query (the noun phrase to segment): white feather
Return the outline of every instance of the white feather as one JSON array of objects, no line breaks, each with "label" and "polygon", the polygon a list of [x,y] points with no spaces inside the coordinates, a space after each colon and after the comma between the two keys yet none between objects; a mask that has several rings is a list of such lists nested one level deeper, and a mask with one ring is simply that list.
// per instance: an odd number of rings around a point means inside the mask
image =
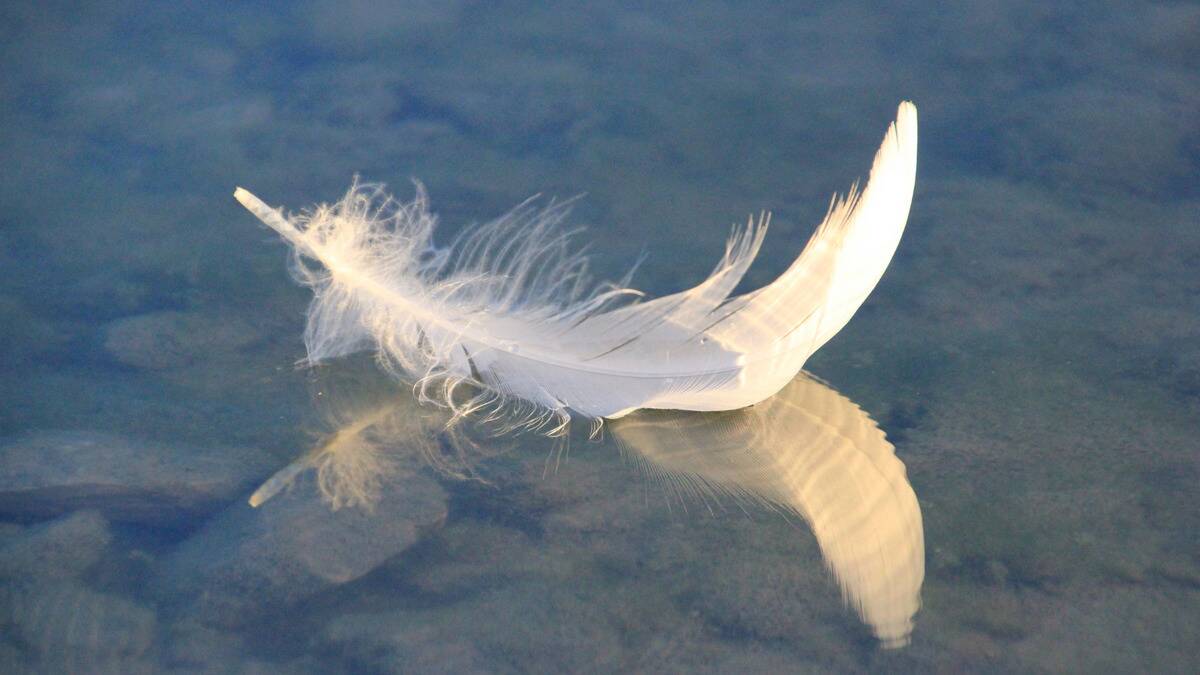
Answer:
[{"label": "white feather", "polygon": [[[905,101],[876,156],[866,188],[836,200],[797,260],[772,284],[746,295],[728,297],[758,253],[770,218],[764,215],[732,235],[725,255],[709,277],[693,289],[657,299],[618,306],[622,301],[641,294],[618,284],[589,286],[586,257],[568,250],[569,233],[557,230],[567,206],[557,203],[539,211],[530,202],[455,241],[447,250],[433,246],[435,221],[420,185],[413,203],[397,203],[372,186],[353,185],[342,201],[288,218],[240,187],[234,197],[294,246],[296,277],[315,291],[305,336],[310,361],[316,362],[374,346],[388,370],[417,380],[422,397],[441,399],[462,415],[488,405],[513,404],[525,413],[524,424],[537,427],[557,418],[552,434],[565,428],[572,411],[594,418],[615,418],[640,408],[728,411],[767,399],[794,378],[809,356],[843,327],[877,283],[894,252],[907,219],[916,177],[917,117],[915,106]],[[465,381],[480,388],[464,397],[456,393]]]}]

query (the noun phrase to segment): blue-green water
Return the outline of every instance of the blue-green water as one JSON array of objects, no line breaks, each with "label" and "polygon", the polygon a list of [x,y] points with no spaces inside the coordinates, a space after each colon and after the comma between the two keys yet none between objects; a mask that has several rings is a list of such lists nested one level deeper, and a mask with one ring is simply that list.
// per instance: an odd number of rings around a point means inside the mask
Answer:
[{"label": "blue-green water", "polygon": [[[161,3],[7,4],[0,11],[0,657],[5,672],[1052,671],[1196,672],[1200,606],[1200,7],[1195,4],[992,3],[801,6],[770,3],[651,3],[635,7],[420,1],[379,8],[365,2],[309,2],[294,6]],[[340,196],[356,172],[407,196],[411,177],[426,183],[446,237],[536,194],[582,197],[571,221],[587,225],[598,276],[616,278],[644,251],[634,285],[660,295],[700,281],[721,253],[729,224],[768,208],[775,220],[747,286],[765,284],[797,255],[834,194],[864,175],[898,102],[910,98],[921,110],[919,170],[911,218],[895,259],[866,306],[806,367],[879,423],[906,468],[923,524],[924,576],[910,646],[886,651],[826,565],[827,534],[751,500],[696,495],[656,480],[611,438],[589,444],[580,428],[566,456],[540,437],[485,439],[466,463],[432,470],[421,461],[422,438],[448,458],[452,445],[426,428],[409,429],[373,508],[329,510],[309,476],[255,510],[245,502],[257,486],[337,427],[328,399],[379,390],[369,374],[349,384],[339,370],[299,370],[307,293],[288,278],[285,249],[229,196],[236,184],[293,209]],[[401,420],[421,415],[401,398]]]}]

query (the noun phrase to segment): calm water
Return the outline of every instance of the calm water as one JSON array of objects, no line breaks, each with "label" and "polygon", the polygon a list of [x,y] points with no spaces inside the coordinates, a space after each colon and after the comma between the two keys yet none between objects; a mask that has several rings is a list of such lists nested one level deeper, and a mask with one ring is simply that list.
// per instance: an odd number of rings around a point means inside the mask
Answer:
[{"label": "calm water", "polygon": [[[408,2],[402,10],[343,0],[295,6],[151,3],[6,4],[0,12],[0,654],[4,672],[1093,671],[1197,672],[1200,662],[1200,71],[1200,6],[1193,4],[840,4],[835,8],[699,2],[617,9],[532,3]],[[540,437],[454,439],[360,359],[315,370],[297,369],[308,293],[288,279],[285,249],[230,197],[236,184],[293,209],[340,196],[356,172],[408,196],[411,177],[425,181],[446,233],[498,214],[532,194],[582,195],[571,220],[587,225],[598,276],[617,277],[644,251],[636,285],[658,295],[692,285],[712,268],[731,223],[768,208],[776,219],[747,285],[765,284],[795,257],[834,194],[863,175],[901,99],[922,111],[918,184],[907,232],[883,281],[849,326],[811,360],[789,396],[729,427],[697,418],[650,418],[592,442],[577,428],[568,450]],[[246,503],[259,484],[296,460],[345,478],[331,493],[354,502],[333,512],[309,471],[255,510]],[[354,431],[330,452],[329,432]]]}]

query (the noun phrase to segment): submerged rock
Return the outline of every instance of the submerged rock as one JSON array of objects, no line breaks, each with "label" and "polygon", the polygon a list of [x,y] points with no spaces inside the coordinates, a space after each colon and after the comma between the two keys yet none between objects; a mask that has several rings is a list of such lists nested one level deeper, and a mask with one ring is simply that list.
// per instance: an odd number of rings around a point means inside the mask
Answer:
[{"label": "submerged rock", "polygon": [[527,582],[505,585],[495,590],[483,592],[462,602],[427,609],[353,613],[332,619],[323,636],[330,646],[349,655],[357,668],[372,672],[426,672],[444,669],[449,672],[494,672],[497,663],[504,672],[578,672],[583,671],[620,672],[626,654],[612,606],[579,585],[546,582],[542,578]]},{"label": "submerged rock", "polygon": [[96,509],[112,520],[156,524],[168,524],[214,511],[244,493],[270,469],[265,458],[252,451],[235,449],[207,449],[142,441],[111,434],[88,431],[37,431],[0,442],[0,514],[17,518],[46,518],[81,509]]},{"label": "submerged rock", "polygon": [[30,528],[21,536],[17,536],[0,548],[0,576],[16,579],[31,579],[74,578],[80,576],[99,560],[113,538],[107,520],[97,511],[80,511],[57,520]]},{"label": "submerged rock", "polygon": [[331,645],[347,653],[354,665],[371,672],[390,673],[419,672],[486,673],[495,671],[488,668],[489,659],[478,650],[469,638],[459,635],[455,635],[442,626],[422,625],[422,614],[391,612],[353,614],[335,619],[323,636]]},{"label": "submerged rock", "polygon": [[6,640],[0,643],[0,672],[11,673],[24,673],[32,670],[21,650]]},{"label": "submerged rock", "polygon": [[13,363],[18,363],[49,354],[54,354],[68,344],[72,336],[69,330],[36,314],[17,298],[0,294],[0,323],[6,327],[0,334],[0,351]]},{"label": "submerged rock", "polygon": [[308,654],[278,662],[262,659],[249,644],[255,636],[247,631],[225,631],[205,625],[192,618],[183,618],[180,622],[162,629],[160,664],[156,672],[223,675],[300,675],[304,673],[330,673],[328,661],[319,662]]},{"label": "submerged rock", "polygon": [[147,655],[155,640],[156,617],[153,611],[125,599],[93,591],[70,582],[52,584],[40,583],[17,583],[0,588],[0,621],[28,655],[29,661],[39,665],[38,672],[152,672]]},{"label": "submerged rock", "polygon": [[241,633],[224,631],[207,626],[191,618],[185,618],[164,629],[164,645],[163,662],[167,668],[189,672],[229,672],[233,664],[245,662],[246,646]]},{"label": "submerged rock", "polygon": [[668,525],[656,541],[648,542],[645,565],[689,608],[725,635],[740,635],[758,641],[781,644],[800,657],[818,664],[822,670],[838,672],[854,669],[847,645],[869,641],[870,627],[855,618],[853,609],[846,605],[824,565],[818,546],[792,523],[767,517],[756,523],[739,523],[736,514],[712,520]]},{"label": "submerged rock", "polygon": [[261,339],[262,333],[254,325],[234,317],[174,311],[163,311],[134,316],[113,321],[105,329],[105,350],[120,363],[136,368],[150,370],[163,370],[188,366],[201,359],[237,351]]},{"label": "submerged rock", "polygon": [[[553,535],[534,539],[513,529],[466,520],[457,522],[433,539],[425,557],[391,578],[371,578],[374,589],[358,588],[352,605],[342,605],[317,637],[331,652],[345,654],[355,672],[799,672],[806,664],[780,640],[771,645],[747,644],[744,633],[727,632],[698,612],[682,606],[674,588],[657,576],[596,550],[610,550],[608,545],[580,539],[568,541]],[[635,549],[627,531],[612,537]],[[513,622],[496,617],[519,617]],[[412,603],[414,589],[420,601]]]},{"label": "submerged rock", "polygon": [[420,473],[408,473],[388,481],[372,511],[352,507],[334,510],[320,498],[311,475],[303,477],[295,486],[256,509],[242,502],[221,513],[170,555],[157,585],[164,604],[183,610],[208,624],[230,627],[240,626],[265,613],[281,610],[317,593],[361,577],[418,541],[429,530],[440,526],[447,516],[447,495],[436,481]]}]

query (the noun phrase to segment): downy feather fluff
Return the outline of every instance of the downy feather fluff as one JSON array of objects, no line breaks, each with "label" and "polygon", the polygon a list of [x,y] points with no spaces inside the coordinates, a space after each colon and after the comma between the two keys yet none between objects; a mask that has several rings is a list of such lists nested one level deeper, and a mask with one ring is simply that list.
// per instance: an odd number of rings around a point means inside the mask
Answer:
[{"label": "downy feather fluff", "polygon": [[420,398],[445,402],[460,416],[480,410],[515,412],[512,425],[563,432],[573,411],[591,418],[617,418],[637,409],[728,410],[752,405],[775,394],[797,375],[807,359],[847,323],[884,273],[905,227],[914,187],[917,143],[916,106],[903,102],[879,149],[865,187],[833,200],[829,212],[795,262],[773,283],[742,296],[729,297],[760,249],[770,218],[765,214],[732,233],[725,254],[708,278],[690,290],[647,301],[622,283],[591,285],[585,256],[569,249],[570,232],[559,228],[569,205],[555,202],[539,210],[532,201],[438,249],[432,241],[436,223],[421,185],[412,203],[397,203],[375,186],[354,184],[341,201],[287,217],[240,187],[234,193],[239,202],[293,246],[295,275],[314,292],[305,335],[309,361],[317,362],[373,347],[385,369],[416,382]]}]

